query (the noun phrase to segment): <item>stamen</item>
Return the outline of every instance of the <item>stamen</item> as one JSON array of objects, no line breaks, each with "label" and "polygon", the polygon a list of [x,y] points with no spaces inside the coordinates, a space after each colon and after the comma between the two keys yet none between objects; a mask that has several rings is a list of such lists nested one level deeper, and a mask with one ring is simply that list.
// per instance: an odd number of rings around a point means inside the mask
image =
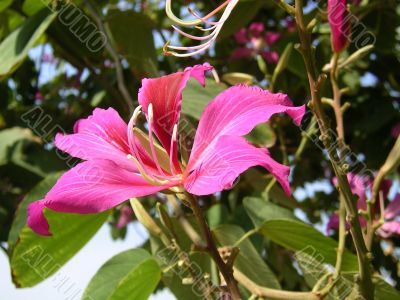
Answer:
[{"label": "stamen", "polygon": [[220,83],[220,79],[218,74],[216,70],[213,68],[211,71],[212,74],[216,83]]},{"label": "stamen", "polygon": [[165,175],[165,174],[160,165],[157,157],[154,145],[153,134],[153,107],[151,102],[148,107],[148,123],[149,135],[149,139],[152,157],[155,164],[160,174],[162,174],[164,177]]},{"label": "stamen", "polygon": [[136,143],[136,138],[134,134],[133,128],[136,127],[136,122],[138,117],[141,112],[142,105],[138,105],[140,106],[136,107],[128,124],[128,139],[129,145],[131,152],[135,155],[135,159],[140,165],[142,170],[146,173],[148,177],[152,177],[154,181],[155,180],[153,172],[149,169],[143,161],[141,157],[141,155]]},{"label": "stamen", "polygon": [[[173,21],[182,26],[195,26],[199,29],[203,31],[213,31],[207,37],[209,39],[204,39],[200,37],[196,36],[192,36],[188,34],[182,30],[177,30],[178,33],[182,34],[187,37],[197,40],[208,41],[200,45],[192,47],[183,47],[171,46],[168,42],[164,48],[164,53],[167,55],[173,55],[179,57],[189,57],[206,51],[215,41],[222,28],[223,25],[230,15],[232,11],[235,7],[238,4],[239,0],[227,0],[214,10],[210,13],[203,17],[199,16],[199,14],[193,10],[189,8],[189,12],[197,18],[197,20],[188,21],[184,21],[178,18],[172,13],[171,6],[171,0],[166,0],[166,8],[167,14]],[[222,15],[218,21],[209,21],[207,20],[224,8],[226,7]],[[210,28],[201,28],[199,25],[201,24],[210,24],[214,25]],[[169,49],[183,51],[184,53],[169,51]]]},{"label": "stamen", "polygon": [[183,31],[177,27],[173,25],[172,24],[173,29],[184,36],[185,36],[191,39],[198,40],[206,40],[213,36],[215,34],[213,33],[203,36],[195,36],[187,33]]},{"label": "stamen", "polygon": [[173,131],[171,139],[170,150],[169,157],[170,169],[173,175],[176,175],[176,170],[173,161],[174,154],[176,153],[175,151],[177,144],[177,138],[178,130],[177,132],[178,127],[176,123],[173,128]]},{"label": "stamen", "polygon": [[135,157],[128,153],[127,158],[128,159],[134,162],[143,178],[148,182],[153,185],[162,185],[168,183],[168,180],[162,180],[149,176],[143,168],[143,167]]}]

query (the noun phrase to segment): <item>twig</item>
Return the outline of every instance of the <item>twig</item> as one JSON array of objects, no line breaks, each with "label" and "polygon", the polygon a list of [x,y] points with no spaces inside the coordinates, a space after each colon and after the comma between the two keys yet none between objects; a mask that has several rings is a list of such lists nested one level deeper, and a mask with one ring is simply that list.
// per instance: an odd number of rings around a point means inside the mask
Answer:
[{"label": "twig", "polygon": [[84,0],[88,9],[95,21],[101,32],[105,35],[106,39],[106,43],[105,45],[107,50],[111,56],[114,62],[116,67],[116,71],[118,88],[122,95],[125,101],[128,106],[131,113],[132,113],[134,108],[133,104],[134,102],[132,98],[129,93],[128,89],[126,88],[124,79],[123,70],[118,54],[112,45],[110,41],[110,37],[107,32],[103,23],[102,17],[97,13],[95,7],[88,0]]},{"label": "twig", "polygon": [[244,274],[236,268],[234,266],[234,276],[236,280],[253,294],[259,297],[266,297],[269,299],[292,300],[316,300],[323,299],[319,292],[296,292],[279,290],[260,286],[255,283]]},{"label": "twig", "polygon": [[208,253],[210,254],[217,265],[219,270],[223,277],[231,294],[232,300],[237,300],[242,299],[240,292],[238,288],[237,283],[234,277],[232,268],[229,268],[222,259],[214,241],[209,227],[205,219],[196,199],[191,194],[185,193],[186,200],[190,203],[192,209],[195,217],[203,232],[203,234],[206,240]]},{"label": "twig", "polygon": [[343,171],[343,167],[337,162],[336,154],[337,150],[336,146],[331,144],[330,128],[322,107],[321,99],[319,93],[320,83],[323,77],[317,75],[313,59],[313,52],[311,48],[311,38],[304,23],[303,10],[303,0],[295,0],[295,13],[297,26],[300,39],[300,45],[299,49],[303,57],[307,73],[310,89],[313,113],[315,114],[321,134],[321,139],[328,153],[334,172],[338,179],[339,190],[343,195],[343,197],[349,222],[351,225],[350,230],[357,253],[359,268],[359,272],[356,284],[358,285],[361,294],[366,300],[373,299],[374,291],[371,274],[371,266],[370,264],[372,257],[368,251],[366,246],[358,217],[358,213],[355,198],[352,192],[346,175]]}]

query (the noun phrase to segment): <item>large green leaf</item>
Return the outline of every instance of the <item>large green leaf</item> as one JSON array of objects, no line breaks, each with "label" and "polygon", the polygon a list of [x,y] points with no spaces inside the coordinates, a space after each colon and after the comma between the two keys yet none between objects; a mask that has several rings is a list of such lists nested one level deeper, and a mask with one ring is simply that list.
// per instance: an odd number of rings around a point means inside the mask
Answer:
[{"label": "large green leaf", "polygon": [[192,79],[188,81],[186,88],[183,90],[182,103],[182,112],[198,120],[207,104],[217,95],[227,87],[221,83],[217,83],[211,79],[206,79],[206,86],[203,88],[196,80]]},{"label": "large green leaf", "polygon": [[0,45],[0,80],[12,73],[20,65],[27,55],[29,50],[35,45],[54,19],[57,14],[51,13],[50,9],[45,8],[26,20],[22,25],[15,30],[8,36],[4,39]]},{"label": "large green leaf", "polygon": [[0,12],[4,11],[8,6],[10,6],[13,1],[11,0],[4,0],[0,1]]},{"label": "large green leaf", "polygon": [[154,25],[150,19],[145,15],[130,10],[128,11],[110,10],[107,19],[112,36],[117,48],[118,53],[121,53],[128,61],[132,70],[140,75],[150,76],[153,77],[158,76],[157,65],[157,58],[152,31]]},{"label": "large green leaf", "polygon": [[[336,259],[336,249],[338,245],[336,241],[330,238],[325,236],[320,232],[311,226],[295,218],[291,212],[272,203],[256,198],[245,198],[244,203],[245,209],[255,225],[263,235],[278,244],[288,249],[295,251],[302,257],[301,254],[305,254],[305,257],[310,256],[318,259],[319,263],[325,263],[335,265]],[[357,257],[346,250],[343,256],[342,271],[353,271],[358,270],[358,266]]]},{"label": "large green leaf", "polygon": [[[240,251],[234,263],[235,267],[236,267],[247,276],[256,283],[262,286],[278,289],[280,289],[280,284],[272,271],[260,256],[254,246],[248,239],[239,244]],[[221,225],[214,228],[212,231],[217,241],[223,246],[233,246],[245,233],[241,227],[233,225]]]},{"label": "large green leaf", "polygon": [[36,185],[24,198],[20,204],[16,213],[14,219],[9,235],[8,240],[8,246],[11,251],[18,239],[20,233],[26,224],[27,220],[27,208],[29,204],[39,199],[42,199],[45,195],[51,188],[56,182],[59,177],[61,176],[62,172],[59,172],[50,174]]},{"label": "large green leaf", "polygon": [[13,127],[0,131],[0,138],[1,142],[0,147],[0,165],[6,164],[10,161],[11,155],[11,149],[18,141],[23,140],[27,140],[31,141],[35,140],[35,137],[31,130],[25,128],[17,127]]},{"label": "large green leaf", "polygon": [[133,249],[121,253],[113,257],[102,266],[90,282],[84,293],[82,299],[110,300],[125,299],[145,300],[149,297],[156,287],[161,277],[161,270],[157,262],[148,252],[143,249]]},{"label": "large green leaf", "polygon": [[30,287],[35,285],[52,275],[71,258],[89,241],[102,225],[108,216],[108,212],[92,215],[84,215],[60,213],[45,209],[45,215],[48,221],[53,235],[49,237],[40,236],[34,233],[26,224],[26,208],[31,201],[42,199],[49,189],[57,180],[59,174],[52,174],[41,182],[25,198],[21,205],[13,224],[9,238],[9,243],[11,247],[10,256],[10,262],[14,284],[18,287]]}]

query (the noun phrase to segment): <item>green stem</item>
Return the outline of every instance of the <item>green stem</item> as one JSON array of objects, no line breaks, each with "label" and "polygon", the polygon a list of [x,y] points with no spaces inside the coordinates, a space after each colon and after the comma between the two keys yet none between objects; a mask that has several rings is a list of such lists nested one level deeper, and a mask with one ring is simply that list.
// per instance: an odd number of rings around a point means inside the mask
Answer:
[{"label": "green stem", "polygon": [[346,230],[346,210],[344,200],[342,195],[340,196],[339,217],[339,231],[338,248],[336,249],[337,253],[337,255],[335,267],[334,279],[338,278],[340,275],[342,264],[343,256],[345,248]]},{"label": "green stem", "polygon": [[220,272],[224,278],[228,288],[231,294],[232,299],[237,300],[242,299],[235,279],[233,276],[233,270],[227,266],[221,257],[214,241],[209,227],[205,219],[201,209],[198,204],[197,200],[191,194],[185,193],[186,200],[189,202],[194,215],[202,231],[207,244],[207,250],[217,265]]},{"label": "green stem", "polygon": [[347,215],[351,226],[350,230],[357,254],[359,266],[359,272],[356,284],[357,284],[360,292],[363,297],[368,300],[373,299],[374,291],[374,287],[372,281],[370,262],[372,258],[366,247],[358,216],[357,208],[355,198],[351,190],[346,174],[343,170],[343,167],[338,163],[336,154],[338,149],[332,142],[330,134],[330,128],[323,109],[319,92],[320,83],[323,77],[317,76],[313,61],[313,51],[311,47],[311,36],[307,31],[304,23],[303,10],[303,0],[295,0],[295,15],[300,41],[300,51],[303,57],[307,73],[309,83],[313,112],[316,116],[321,134],[321,139],[328,153],[334,172],[338,179],[339,192],[342,193],[345,204]]}]

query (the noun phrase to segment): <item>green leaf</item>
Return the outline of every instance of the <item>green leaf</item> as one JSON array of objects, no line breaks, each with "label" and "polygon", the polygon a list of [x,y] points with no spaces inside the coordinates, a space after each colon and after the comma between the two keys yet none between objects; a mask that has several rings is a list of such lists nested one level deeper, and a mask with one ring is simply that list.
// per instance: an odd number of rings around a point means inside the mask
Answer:
[{"label": "green leaf", "polygon": [[195,79],[190,79],[188,82],[186,87],[183,92],[182,112],[187,115],[199,120],[202,113],[207,104],[217,95],[227,87],[221,83],[217,83],[211,79],[206,79],[206,85],[204,89]]},{"label": "green leaf", "polygon": [[10,252],[10,263],[13,276],[13,282],[18,287],[30,287],[39,283],[53,274],[72,257],[89,241],[102,225],[108,217],[108,212],[92,215],[84,215],[60,213],[45,209],[44,213],[49,223],[53,235],[50,237],[40,236],[33,232],[26,224],[26,209],[29,203],[43,198],[48,191],[50,187],[54,185],[60,173],[50,175],[36,186],[25,198],[22,202],[12,227],[9,238],[9,244],[13,246]]},{"label": "green leaf", "polygon": [[[278,289],[280,289],[280,285],[275,275],[265,262],[264,262],[251,242],[247,239],[239,244],[240,251],[234,263],[235,267],[236,267],[247,276],[256,283],[262,286]],[[241,227],[233,225],[220,225],[213,229],[212,231],[217,241],[223,246],[233,246],[245,233]]]},{"label": "green leaf", "polygon": [[[336,259],[336,249],[338,245],[336,241],[330,238],[325,236],[320,232],[311,226],[295,218],[291,212],[272,203],[263,201],[257,198],[245,198],[244,203],[245,209],[256,227],[259,228],[259,232],[272,241],[286,248],[297,252],[299,260],[303,258],[302,254],[306,256],[318,257],[320,264],[325,263],[335,265]],[[357,257],[346,250],[343,255],[342,271],[353,271],[358,270],[358,266]]]},{"label": "green leaf", "polygon": [[155,289],[161,277],[161,270],[157,262],[148,252],[143,249],[133,249],[121,253],[113,257],[102,266],[91,280],[84,293],[82,299],[111,300],[125,299],[146,300],[152,293]]},{"label": "green leaf", "polygon": [[158,72],[157,68],[158,64],[156,51],[154,43],[152,29],[153,31],[154,25],[152,22],[146,15],[129,10],[129,11],[110,10],[108,15],[107,20],[112,36],[117,48],[117,52],[122,54],[128,61],[132,70],[140,75],[155,77],[158,76]]},{"label": "green leaf", "polygon": [[13,127],[0,131],[0,138],[1,142],[0,147],[0,165],[3,165],[9,162],[11,157],[11,151],[13,147],[18,141],[23,140],[27,140],[31,141],[35,140],[35,137],[31,130],[25,128],[17,127]]},{"label": "green leaf", "polygon": [[0,12],[4,11],[7,7],[11,5],[12,1],[13,0],[4,0],[0,1]]},{"label": "green leaf", "polygon": [[54,19],[57,14],[50,13],[49,9],[45,8],[37,13],[33,16],[28,18],[24,23],[3,40],[0,46],[0,80],[3,79],[17,69],[18,67],[23,61],[27,55],[29,50],[35,45]]},{"label": "green leaf", "polygon": [[375,284],[375,299],[378,300],[396,300],[400,299],[400,293],[394,287],[389,284],[381,277],[376,276],[372,279]]},{"label": "green leaf", "polygon": [[39,199],[42,199],[45,195],[51,188],[55,184],[57,180],[62,174],[62,172],[59,172],[50,174],[36,185],[24,198],[20,204],[16,212],[9,235],[8,240],[8,245],[12,252],[13,248],[18,239],[20,233],[26,224],[27,220],[27,208],[29,204]]},{"label": "green leaf", "polygon": [[287,68],[291,55],[293,47],[293,43],[289,43],[286,47],[282,54],[276,67],[273,73],[272,79],[271,80],[273,85],[275,83],[279,75]]}]

